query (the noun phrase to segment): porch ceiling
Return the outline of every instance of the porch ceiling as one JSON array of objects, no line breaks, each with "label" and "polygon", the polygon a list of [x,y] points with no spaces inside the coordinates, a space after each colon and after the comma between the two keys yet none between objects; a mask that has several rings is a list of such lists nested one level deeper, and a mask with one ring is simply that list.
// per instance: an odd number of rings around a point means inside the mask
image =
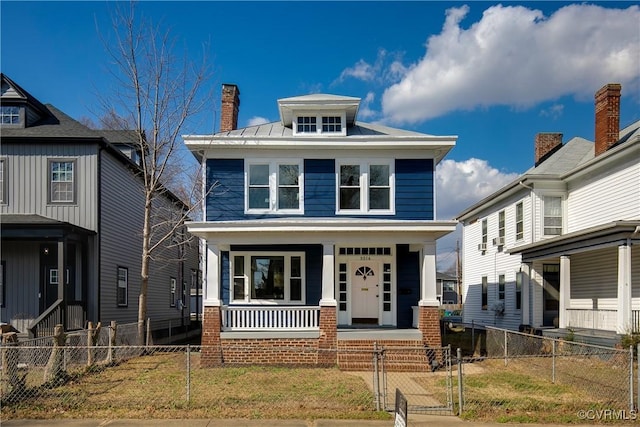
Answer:
[{"label": "porch ceiling", "polygon": [[426,241],[435,240],[454,231],[456,227],[457,221],[418,221],[406,220],[352,219],[329,218],[331,219],[283,219],[238,221],[198,222],[187,222],[188,232],[202,238],[238,243],[275,242],[302,243],[314,243],[347,241],[351,242],[376,240],[382,242],[422,243]]},{"label": "porch ceiling", "polygon": [[616,221],[602,225],[559,236],[530,244],[508,249],[506,252],[510,254],[521,254],[523,262],[531,261],[593,250],[604,247],[624,244],[631,240],[637,244],[640,242],[640,220],[634,221]]}]

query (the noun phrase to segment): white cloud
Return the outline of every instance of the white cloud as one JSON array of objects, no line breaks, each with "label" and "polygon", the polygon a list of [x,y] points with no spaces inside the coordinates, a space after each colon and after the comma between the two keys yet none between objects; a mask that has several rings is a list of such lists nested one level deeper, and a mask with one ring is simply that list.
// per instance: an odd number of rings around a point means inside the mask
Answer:
[{"label": "white cloud", "polygon": [[375,92],[368,92],[365,98],[360,102],[360,106],[358,112],[358,117],[364,119],[375,117],[378,113],[371,109],[371,105],[375,100]]},{"label": "white cloud", "polygon": [[361,58],[354,66],[343,70],[338,80],[342,81],[350,77],[365,81],[370,81],[374,79],[376,73],[373,66],[368,63]]},{"label": "white cloud", "polygon": [[459,162],[452,160],[445,160],[438,164],[436,171],[436,196],[437,218],[443,220],[451,219],[473,204],[488,196],[510,182],[516,179],[519,175],[515,173],[504,173],[490,166],[486,160],[472,158],[467,160]]},{"label": "white cloud", "polygon": [[271,121],[266,118],[258,116],[254,116],[248,120],[248,126],[255,126],[267,123],[268,123]]},{"label": "white cloud", "polygon": [[386,89],[382,98],[382,107],[385,118],[392,123],[413,123],[442,115],[455,110],[469,110],[495,105],[506,105],[521,108],[528,108],[542,101],[556,99],[561,96],[590,97],[599,87],[609,82],[619,82],[631,93],[637,93],[640,82],[640,33],[637,26],[640,21],[640,6],[634,5],[626,9],[612,9],[588,4],[574,4],[563,7],[547,18],[541,11],[519,6],[493,6],[485,10],[481,19],[466,29],[459,24],[469,11],[469,6],[448,9],[441,33],[430,37],[424,57],[404,69],[396,64],[386,75],[402,73],[402,80]]},{"label": "white cloud", "polygon": [[547,108],[540,111],[540,115],[545,117],[549,117],[555,120],[559,118],[563,114],[564,110],[564,105],[560,104],[554,104]]}]

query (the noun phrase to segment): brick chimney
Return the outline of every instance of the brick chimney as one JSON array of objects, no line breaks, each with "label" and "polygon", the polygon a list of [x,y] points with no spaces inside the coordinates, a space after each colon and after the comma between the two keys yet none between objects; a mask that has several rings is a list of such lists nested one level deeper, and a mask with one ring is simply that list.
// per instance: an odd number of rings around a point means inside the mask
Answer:
[{"label": "brick chimney", "polygon": [[561,133],[537,133],[535,139],[535,164],[536,166],[546,159],[550,155],[562,146],[563,134]]},{"label": "brick chimney", "polygon": [[595,95],[595,156],[602,154],[616,142],[619,138],[620,107],[621,84],[611,83],[602,87]]},{"label": "brick chimney", "polygon": [[235,84],[223,84],[222,87],[221,110],[220,127],[220,132],[226,132],[237,129],[237,125],[240,102],[239,96],[240,92],[238,88]]}]

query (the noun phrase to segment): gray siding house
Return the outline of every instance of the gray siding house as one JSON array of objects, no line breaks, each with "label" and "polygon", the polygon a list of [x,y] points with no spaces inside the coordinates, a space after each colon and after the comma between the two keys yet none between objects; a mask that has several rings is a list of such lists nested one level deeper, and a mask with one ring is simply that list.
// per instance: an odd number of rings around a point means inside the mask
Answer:
[{"label": "gray siding house", "polygon": [[[71,118],[50,104],[44,105],[5,75],[1,73],[0,142],[0,222],[1,227],[0,322],[13,324],[18,330],[40,336],[46,334],[54,323],[64,323],[66,329],[82,329],[88,321],[107,323],[114,320],[124,324],[137,321],[141,263],[141,236],[144,202],[139,164],[140,158],[131,141],[131,132],[92,130]],[[152,263],[148,297],[148,317],[153,320],[182,318],[187,323],[190,317],[189,292],[190,277],[199,273],[198,246],[196,241],[181,246],[169,243]],[[182,211],[186,206],[168,191],[158,202],[160,208]]]}]

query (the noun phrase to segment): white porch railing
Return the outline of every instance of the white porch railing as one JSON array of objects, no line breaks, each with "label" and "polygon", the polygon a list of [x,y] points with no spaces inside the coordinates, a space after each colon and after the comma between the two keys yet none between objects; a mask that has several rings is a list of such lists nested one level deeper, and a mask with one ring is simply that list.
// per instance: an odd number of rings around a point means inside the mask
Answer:
[{"label": "white porch railing", "polygon": [[269,306],[271,307],[259,306],[254,307],[246,306],[237,307],[225,306],[222,309],[222,331],[235,331],[284,330],[290,331],[317,330],[319,326],[320,308],[316,306],[311,307],[307,306]]},{"label": "white porch railing", "polygon": [[567,309],[567,327],[574,328],[581,328],[603,330],[612,331],[616,331],[617,317],[617,310],[607,309]]}]

